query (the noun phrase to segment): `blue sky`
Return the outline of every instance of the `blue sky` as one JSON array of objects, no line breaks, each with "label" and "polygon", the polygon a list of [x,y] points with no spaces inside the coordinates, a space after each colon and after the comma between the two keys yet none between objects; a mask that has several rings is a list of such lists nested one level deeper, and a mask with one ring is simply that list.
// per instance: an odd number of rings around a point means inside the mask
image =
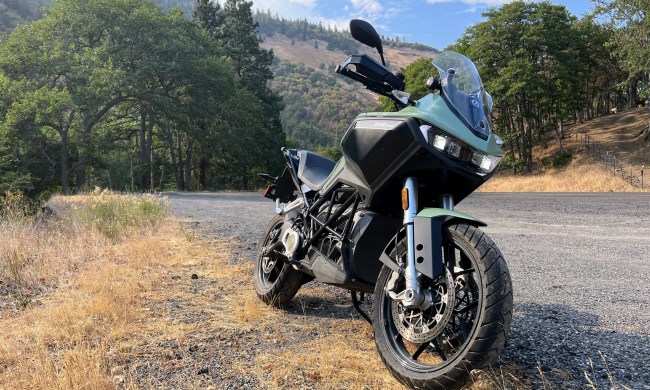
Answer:
[{"label": "blue sky", "polygon": [[[263,10],[267,10],[289,19],[306,18],[315,22],[322,22],[326,25],[335,25],[339,28],[346,28],[350,18],[362,18],[374,24],[380,34],[392,37],[399,36],[409,41],[421,42],[440,49],[456,41],[467,28],[482,20],[481,13],[490,7],[499,6],[512,0],[404,0],[400,1],[390,0],[253,0],[254,7]],[[551,0],[552,3],[566,6],[570,13],[579,17],[592,10],[594,4],[589,0]]]}]

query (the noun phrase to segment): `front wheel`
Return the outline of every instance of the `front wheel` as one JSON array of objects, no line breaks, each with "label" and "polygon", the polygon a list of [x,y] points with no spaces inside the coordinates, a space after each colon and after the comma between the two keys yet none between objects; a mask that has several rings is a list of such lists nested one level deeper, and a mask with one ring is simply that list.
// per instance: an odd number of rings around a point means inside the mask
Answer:
[{"label": "front wheel", "polygon": [[253,274],[254,287],[259,298],[267,304],[275,306],[282,306],[294,297],[302,285],[312,279],[309,275],[295,269],[285,262],[281,255],[276,251],[265,256],[263,252],[274,244],[280,241],[282,228],[285,221],[283,217],[278,215],[273,218],[269,223],[263,235],[257,252],[258,256]]},{"label": "front wheel", "polygon": [[489,237],[473,226],[458,224],[443,229],[443,251],[446,272],[436,280],[431,280],[421,275],[419,279],[421,288],[430,303],[418,309],[407,308],[401,301],[392,299],[388,291],[396,292],[404,290],[405,282],[402,276],[394,275],[392,270],[385,266],[381,270],[374,292],[373,314],[373,325],[377,348],[385,365],[398,380],[411,388],[424,389],[440,389],[459,388],[468,383],[471,369],[484,367],[495,362],[506,342],[512,316],[512,291],[510,275],[501,253]]}]

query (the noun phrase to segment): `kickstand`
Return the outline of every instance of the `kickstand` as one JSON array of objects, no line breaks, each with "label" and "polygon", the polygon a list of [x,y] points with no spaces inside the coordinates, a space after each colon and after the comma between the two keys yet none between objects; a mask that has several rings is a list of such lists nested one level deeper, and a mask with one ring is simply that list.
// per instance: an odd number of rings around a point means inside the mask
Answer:
[{"label": "kickstand", "polygon": [[[372,322],[369,316],[363,311],[359,305],[359,301],[357,298],[357,292],[355,291],[351,291],[351,296],[352,302],[354,307],[358,312],[368,323],[372,325]],[[365,294],[361,293],[361,301],[365,300],[364,299],[364,295]]]}]

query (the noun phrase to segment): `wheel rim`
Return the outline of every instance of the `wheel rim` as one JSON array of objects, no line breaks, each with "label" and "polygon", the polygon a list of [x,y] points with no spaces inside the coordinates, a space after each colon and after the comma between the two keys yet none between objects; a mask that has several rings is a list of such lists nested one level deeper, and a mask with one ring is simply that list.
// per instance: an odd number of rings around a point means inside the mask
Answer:
[{"label": "wheel rim", "polygon": [[266,256],[262,254],[267,248],[276,243],[279,239],[283,223],[279,221],[271,230],[267,236],[264,243],[257,263],[259,279],[262,285],[266,288],[272,287],[277,280],[284,265],[284,263],[277,253],[271,253]]},{"label": "wheel rim", "polygon": [[[445,264],[451,273],[454,284],[455,293],[452,312],[448,322],[440,332],[429,341],[418,343],[408,341],[400,332],[393,319],[395,302],[387,295],[383,295],[381,306],[381,313],[387,338],[391,351],[402,365],[413,371],[425,373],[442,369],[462,356],[471,343],[478,324],[477,318],[480,314],[482,294],[480,276],[475,259],[471,256],[471,252],[461,244],[452,242],[448,240],[445,244]],[[431,315],[435,315],[435,310],[428,309],[422,313],[423,321],[431,320]]]}]

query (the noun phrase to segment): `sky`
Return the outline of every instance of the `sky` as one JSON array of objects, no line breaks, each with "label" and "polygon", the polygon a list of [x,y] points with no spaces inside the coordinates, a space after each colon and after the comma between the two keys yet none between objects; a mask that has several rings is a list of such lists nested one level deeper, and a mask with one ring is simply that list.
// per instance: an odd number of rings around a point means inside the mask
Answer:
[{"label": "sky", "polygon": [[[268,10],[287,19],[307,19],[314,22],[321,22],[325,25],[336,26],[340,29],[347,29],[348,21],[354,18],[364,19],[372,23],[380,34],[391,37],[397,36],[411,42],[420,42],[441,50],[461,37],[467,28],[483,20],[481,13],[491,7],[499,6],[513,0],[332,0],[253,0],[254,7],[264,11]],[[592,10],[594,4],[589,0],[551,0],[552,3],[566,6],[571,14],[580,17]]]}]

